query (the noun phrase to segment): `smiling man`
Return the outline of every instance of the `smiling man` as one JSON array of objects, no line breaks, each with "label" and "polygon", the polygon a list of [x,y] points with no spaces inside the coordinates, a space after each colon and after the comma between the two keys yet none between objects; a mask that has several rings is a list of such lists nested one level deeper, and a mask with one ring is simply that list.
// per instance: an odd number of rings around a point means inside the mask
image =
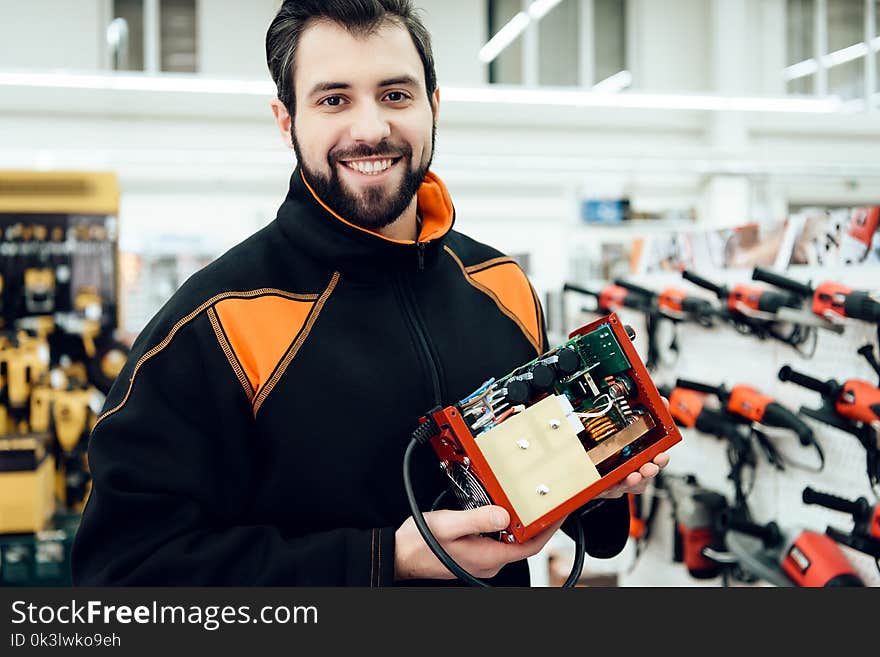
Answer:
[{"label": "smiling man", "polygon": [[[288,193],[273,222],[190,279],[141,333],[90,438],[89,457],[94,483],[72,554],[74,582],[85,585],[326,585],[377,586],[458,583],[427,547],[410,516],[400,470],[408,436],[425,410],[462,399],[490,375],[505,373],[548,349],[540,304],[525,275],[511,258],[452,229],[456,213],[445,185],[431,170],[440,96],[427,32],[406,0],[289,0],[283,3],[266,36],[267,61],[279,92],[271,107],[281,134],[298,159]],[[428,524],[448,553],[469,572],[500,585],[529,585],[527,557],[541,550],[558,525],[522,545],[507,545],[481,535],[506,527],[509,519],[502,507],[487,506],[469,511],[443,510],[426,513]],[[623,492],[639,492],[668,460],[662,454],[607,494],[607,502],[582,518],[589,553],[603,558],[618,553],[627,539],[628,513]],[[428,505],[448,485],[429,449],[412,463],[416,497]]]}]

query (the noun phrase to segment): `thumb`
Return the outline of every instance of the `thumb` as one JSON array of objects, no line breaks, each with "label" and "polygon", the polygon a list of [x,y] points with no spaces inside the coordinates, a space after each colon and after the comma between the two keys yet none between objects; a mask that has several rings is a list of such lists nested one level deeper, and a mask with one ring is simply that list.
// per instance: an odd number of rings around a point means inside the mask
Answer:
[{"label": "thumb", "polygon": [[487,505],[476,509],[463,511],[434,512],[430,515],[435,515],[437,520],[435,532],[437,536],[449,540],[453,540],[460,537],[474,534],[495,532],[505,528],[509,525],[510,520],[508,512],[502,507],[493,505]]}]

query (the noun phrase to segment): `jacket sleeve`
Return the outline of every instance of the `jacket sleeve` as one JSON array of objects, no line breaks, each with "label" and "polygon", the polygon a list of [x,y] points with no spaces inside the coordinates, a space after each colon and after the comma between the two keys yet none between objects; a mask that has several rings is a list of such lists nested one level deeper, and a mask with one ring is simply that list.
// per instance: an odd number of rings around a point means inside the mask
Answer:
[{"label": "jacket sleeve", "polygon": [[[630,512],[627,498],[624,496],[620,498],[603,500],[598,505],[590,501],[571,516],[580,517],[585,537],[585,552],[595,558],[611,558],[622,551],[629,537]],[[538,296],[534,294],[542,335],[543,343],[546,352],[558,345],[548,343],[546,324]],[[567,535],[574,539],[574,532],[570,521],[566,521],[561,528]],[[579,513],[590,508],[586,513]]]},{"label": "jacket sleeve", "polygon": [[250,496],[259,477],[252,408],[203,315],[178,329],[170,341],[147,337],[135,350],[109,395],[102,415],[91,434],[88,453],[93,485],[72,549],[72,580],[76,586],[165,586],[169,585],[280,586],[389,586],[393,580],[394,528],[342,528],[295,538],[284,536],[277,526],[255,523],[248,512]]}]

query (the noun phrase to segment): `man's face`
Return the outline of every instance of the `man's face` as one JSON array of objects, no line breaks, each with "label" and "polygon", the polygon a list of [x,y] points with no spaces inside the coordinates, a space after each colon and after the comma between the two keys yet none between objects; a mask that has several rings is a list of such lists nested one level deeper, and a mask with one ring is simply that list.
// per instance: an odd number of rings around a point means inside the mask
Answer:
[{"label": "man's face", "polygon": [[304,30],[299,42],[294,73],[295,114],[292,125],[293,148],[307,180],[326,203],[346,220],[368,229],[379,229],[395,221],[411,203],[429,168],[433,152],[436,93],[431,104],[428,100],[422,62],[406,28],[391,21],[369,36],[355,36],[333,22],[317,21]]}]

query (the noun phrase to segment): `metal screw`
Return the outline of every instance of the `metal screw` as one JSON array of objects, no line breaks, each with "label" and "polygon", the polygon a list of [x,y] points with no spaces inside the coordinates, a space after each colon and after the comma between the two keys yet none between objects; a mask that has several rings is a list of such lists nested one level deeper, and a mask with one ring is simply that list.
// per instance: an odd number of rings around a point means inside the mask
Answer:
[{"label": "metal screw", "polygon": [[527,450],[530,445],[530,443],[525,439],[521,439],[516,442],[516,443],[519,448],[523,450]]},{"label": "metal screw", "polygon": [[445,461],[441,461],[443,462],[440,462],[440,469],[445,471],[447,469],[448,465],[449,464]]},{"label": "metal screw", "polygon": [[542,484],[537,487],[536,491],[538,494],[543,496],[548,494],[550,491],[549,487],[544,484]]},{"label": "metal screw", "polygon": [[549,421],[549,425],[551,429],[556,430],[560,428],[561,424],[559,420],[557,419],[552,419]]},{"label": "metal screw", "polygon": [[465,466],[469,466],[471,463],[471,461],[468,456],[463,458],[463,463]]},{"label": "metal screw", "polygon": [[512,534],[508,534],[506,538],[507,542],[509,543],[513,543],[515,542],[515,538]]}]

